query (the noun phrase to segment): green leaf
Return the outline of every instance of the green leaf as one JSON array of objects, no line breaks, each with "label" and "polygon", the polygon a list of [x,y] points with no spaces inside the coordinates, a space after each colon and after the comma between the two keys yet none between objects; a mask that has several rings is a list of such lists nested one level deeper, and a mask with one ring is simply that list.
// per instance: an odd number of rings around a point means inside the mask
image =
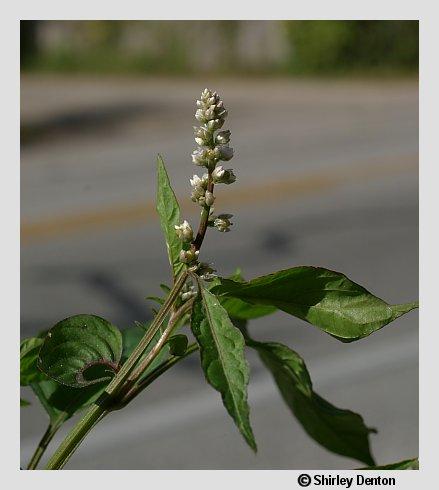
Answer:
[{"label": "green leaf", "polygon": [[372,294],[340,273],[322,268],[302,266],[281,271],[241,283],[225,279],[221,279],[221,284],[213,288],[212,292],[220,297],[221,302],[225,298],[237,298],[248,303],[259,305],[267,305],[281,309],[316,326],[341,341],[349,342],[363,338],[378,330],[402,315],[419,306],[417,302],[400,305],[390,305]]},{"label": "green leaf", "polygon": [[[26,339],[21,342],[20,351],[20,381],[21,385],[29,385],[34,392],[48,414],[52,424],[58,426],[77,412],[90,404],[101,394],[105,387],[103,383],[84,388],[73,388],[62,385],[51,379],[38,369],[37,365],[38,355],[44,339],[40,337]],[[20,406],[26,406],[30,404],[28,401],[20,399]]]},{"label": "green leaf", "polygon": [[74,414],[90,405],[98,399],[105,389],[107,383],[103,382],[91,385],[81,388],[75,388],[59,384],[59,383],[50,379],[46,379],[46,381],[31,384],[31,387],[46,411],[52,424],[58,425],[73,416]]},{"label": "green leaf", "polygon": [[409,303],[394,305],[389,305],[392,311],[392,321],[412,310],[415,309],[419,308],[419,304],[417,300],[414,302]]},{"label": "green leaf", "polygon": [[43,338],[28,338],[23,340],[20,345],[20,386],[26,386],[33,382],[37,382],[46,378],[46,376],[38,369],[37,364],[38,355],[41,347],[44,341]]},{"label": "green leaf", "polygon": [[252,449],[256,451],[256,445],[249,419],[249,407],[247,401],[247,387],[249,380],[249,367],[244,355],[244,339],[241,333],[232,323],[225,310],[220,304],[217,297],[201,286],[201,292],[194,304],[191,323],[192,330],[200,347],[201,363],[206,378],[213,388],[220,392],[225,407],[245,439]]},{"label": "green leaf", "polygon": [[169,354],[176,356],[182,356],[185,354],[188,344],[188,339],[186,335],[182,334],[177,334],[170,337],[167,343],[169,347]]},{"label": "green leaf", "polygon": [[221,304],[226,310],[230,317],[243,320],[247,320],[259,318],[274,313],[278,308],[271,306],[260,305],[256,305],[249,303],[237,298],[221,297],[219,299]]},{"label": "green leaf", "polygon": [[[219,297],[221,305],[225,308],[229,316],[233,319],[245,320],[254,319],[261,317],[266,316],[275,312],[277,308],[272,306],[258,305],[248,303],[240,299],[234,297],[220,296]],[[233,275],[227,278],[235,282],[241,283],[245,282],[241,274],[241,270],[238,268]],[[220,286],[224,280],[224,279],[218,277],[208,283],[206,287],[212,291],[216,286]]]},{"label": "green leaf", "polygon": [[20,398],[20,407],[26,407],[31,405],[30,402],[22,398]]},{"label": "green leaf", "polygon": [[359,469],[361,470],[419,470],[419,462],[418,458],[413,458],[415,459],[410,459],[386,465],[380,466],[370,466]]},{"label": "green leaf", "polygon": [[[142,324],[137,324],[136,326],[127,328],[122,331],[123,347],[121,364],[125,363],[132,352],[139,343],[148,328],[150,322]],[[152,371],[160,364],[164,361],[169,354],[169,345],[167,342],[163,347],[158,355],[148,367],[146,371],[142,374],[141,379],[142,379]],[[155,335],[142,357],[142,359],[146,356],[154,346],[162,334],[160,329]]]},{"label": "green leaf", "polygon": [[366,426],[361,416],[351,411],[335,407],[314,392],[310,376],[303,360],[297,353],[282,344],[273,342],[263,343],[247,339],[247,344],[256,349],[263,362],[271,372],[285,402],[310,436],[321,445],[331,451],[344,456],[356,459],[369,465],[375,464],[370,452],[368,434],[376,431]]},{"label": "green leaf", "polygon": [[75,387],[81,387],[111,379],[118,369],[122,351],[122,336],[119,330],[105,319],[92,315],[76,315],[63,320],[56,324],[48,333],[40,350],[38,367],[51,378],[64,385]]},{"label": "green leaf", "polygon": [[157,161],[158,178],[157,185],[157,201],[156,205],[160,220],[161,227],[165,236],[166,243],[170,264],[175,278],[184,270],[184,264],[180,262],[179,255],[182,248],[182,242],[176,234],[174,226],[180,224],[180,208],[174,192],[170,184],[169,178],[162,158],[159,154]]}]

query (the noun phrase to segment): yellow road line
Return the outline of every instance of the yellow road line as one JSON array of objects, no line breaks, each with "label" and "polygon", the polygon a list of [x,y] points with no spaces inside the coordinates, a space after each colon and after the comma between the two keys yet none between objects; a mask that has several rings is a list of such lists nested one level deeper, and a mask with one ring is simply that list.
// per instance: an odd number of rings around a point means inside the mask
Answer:
[{"label": "yellow road line", "polygon": [[[366,180],[372,180],[384,177],[392,176],[409,171],[416,171],[418,167],[418,156],[414,154],[403,157],[395,157],[378,160],[368,161],[361,165],[341,166],[312,175],[304,176],[294,176],[277,181],[260,183],[249,186],[237,185],[227,189],[227,193],[221,196],[221,204],[225,206],[236,204],[248,204],[289,199],[293,199],[300,196],[328,190],[349,183],[361,183]],[[62,216],[35,222],[22,223],[21,230],[21,239],[23,245],[61,235],[95,229],[111,228],[120,227],[136,223],[157,220],[155,203],[153,200],[129,205],[121,205],[93,211],[89,211],[72,215]],[[186,196],[178,196],[184,213],[194,212],[194,205]]]}]

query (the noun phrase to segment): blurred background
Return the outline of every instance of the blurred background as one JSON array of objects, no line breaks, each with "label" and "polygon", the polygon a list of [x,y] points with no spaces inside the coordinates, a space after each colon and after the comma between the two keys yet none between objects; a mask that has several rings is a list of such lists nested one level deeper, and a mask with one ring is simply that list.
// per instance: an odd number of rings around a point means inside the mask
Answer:
[{"label": "blurred background", "polygon": [[[418,298],[418,21],[21,21],[21,336],[28,337],[75,313],[96,313],[123,328],[151,317],[151,303],[144,298],[159,293],[158,284],[169,281],[168,264],[155,208],[155,165],[157,152],[163,155],[185,217],[197,223],[199,208],[189,200],[189,179],[198,169],[191,164],[195,102],[204,86],[220,92],[230,113],[225,127],[231,130],[235,156],[231,163],[239,179],[236,184],[218,189],[216,211],[233,213],[235,226],[228,235],[210,231],[203,247],[203,261],[213,261],[221,276],[241,267],[246,278],[297,265],[318,265],[343,272],[389,303],[401,303]],[[128,408],[107,418],[94,430],[68,464],[69,469],[327,469],[359,467],[358,463],[330,453],[310,439],[286,408],[270,378],[256,357],[249,351],[252,375],[249,390],[252,423],[260,452],[255,456],[246,446],[223,407],[219,395],[205,383],[196,354],[166,374]],[[337,406],[361,412],[367,424],[378,429],[370,443],[380,465],[418,455],[418,336],[416,312],[412,312],[357,344],[342,344],[304,322],[281,313],[254,321],[250,327],[256,339],[282,341],[300,353],[307,363],[316,392]],[[22,411],[22,464],[26,463],[46,426],[45,412],[35,403]]]}]

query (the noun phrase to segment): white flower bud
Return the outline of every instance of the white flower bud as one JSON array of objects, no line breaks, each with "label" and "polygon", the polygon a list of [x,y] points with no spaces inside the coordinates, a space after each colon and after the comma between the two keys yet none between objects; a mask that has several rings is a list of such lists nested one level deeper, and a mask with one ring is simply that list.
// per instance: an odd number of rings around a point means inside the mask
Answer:
[{"label": "white flower bud", "polygon": [[210,98],[212,95],[211,91],[207,88],[205,88],[202,93],[201,95],[201,99],[204,101]]},{"label": "white flower bud", "polygon": [[204,119],[207,121],[214,119],[215,119],[215,105],[211,106],[207,109],[204,112]]},{"label": "white flower bud", "polygon": [[219,129],[223,126],[224,122],[224,120],[222,119],[215,119],[207,122],[207,128],[211,131],[213,131]]},{"label": "white flower bud", "polygon": [[206,172],[201,178],[197,175],[194,175],[192,179],[189,179],[192,187],[191,198],[193,202],[199,202],[200,205],[204,205],[204,199],[205,193],[208,183],[208,178],[209,178]]},{"label": "white flower bud", "polygon": [[211,149],[211,153],[212,157],[218,160],[221,156],[221,152],[219,147],[214,147],[212,151]]},{"label": "white flower bud", "polygon": [[229,143],[231,134],[230,130],[223,130],[225,131],[220,131],[216,136],[215,141],[216,143],[222,145],[226,145]]},{"label": "white flower bud", "polygon": [[[208,131],[207,127],[203,126],[199,127],[194,127],[194,134],[196,143],[200,146],[207,146],[211,143],[212,137],[211,133]],[[205,114],[203,111],[203,116],[205,119]]]},{"label": "white flower bud", "polygon": [[193,178],[188,180],[190,180],[190,182],[191,186],[195,188],[197,187],[201,187],[203,186],[203,182],[201,178],[197,175],[193,175]]},{"label": "white flower bud", "polygon": [[193,163],[200,166],[204,166],[207,162],[207,158],[208,154],[207,155],[207,150],[203,148],[199,148],[195,150],[194,150],[191,155]]},{"label": "white flower bud", "polygon": [[205,203],[208,207],[212,206],[215,200],[215,197],[212,192],[208,191],[207,190],[204,197]]},{"label": "white flower bud", "polygon": [[219,150],[219,159],[225,161],[226,161],[230,160],[233,156],[233,148],[230,147],[225,145],[221,145],[214,148]]},{"label": "white flower bud", "polygon": [[206,117],[205,116],[205,111],[202,109],[198,109],[195,114],[195,118],[199,121],[203,123],[207,121]]},{"label": "white flower bud", "polygon": [[216,228],[221,232],[229,232],[230,230],[230,226],[232,226],[232,224],[230,220],[233,216],[232,214],[220,214],[215,218],[213,223]]},{"label": "white flower bud", "polygon": [[205,193],[205,189],[202,187],[197,187],[195,188],[194,188],[191,194],[191,199],[193,202],[197,202],[201,205],[204,205]]},{"label": "white flower bud", "polygon": [[[207,123],[207,128],[210,132],[220,128],[223,124],[224,120],[227,116],[227,112],[222,101],[217,93],[206,89],[201,93],[201,99],[196,101],[197,109],[195,116],[198,120],[204,123]],[[200,135],[196,135],[197,138],[203,138],[205,141],[206,146],[207,144],[205,138]]]},{"label": "white flower bud", "polygon": [[225,169],[220,165],[215,168],[212,173],[212,176],[214,183],[220,183],[220,181],[224,175],[225,173]]},{"label": "white flower bud", "polygon": [[206,127],[204,126],[193,126],[194,132],[194,136],[199,137],[204,139],[205,138],[208,136],[208,132]]},{"label": "white flower bud", "polygon": [[177,236],[182,240],[185,242],[191,242],[193,239],[193,231],[189,223],[185,220],[181,225],[175,225],[174,227],[176,231]]},{"label": "white flower bud", "polygon": [[181,249],[179,256],[179,258],[180,262],[185,263],[187,263],[186,251],[182,250]]},{"label": "white flower bud", "polygon": [[199,251],[195,251],[191,249],[186,251],[182,249],[179,255],[179,260],[183,263],[188,263],[186,264],[193,262],[198,257],[199,253]]},{"label": "white flower bud", "polygon": [[214,149],[210,149],[206,150],[205,157],[205,166],[212,170],[219,159],[221,154],[221,152],[215,147]]},{"label": "white flower bud", "polygon": [[212,176],[214,183],[230,184],[236,181],[236,177],[233,171],[233,169],[229,169],[225,170],[222,166],[217,166],[219,167],[216,167],[212,174]]}]

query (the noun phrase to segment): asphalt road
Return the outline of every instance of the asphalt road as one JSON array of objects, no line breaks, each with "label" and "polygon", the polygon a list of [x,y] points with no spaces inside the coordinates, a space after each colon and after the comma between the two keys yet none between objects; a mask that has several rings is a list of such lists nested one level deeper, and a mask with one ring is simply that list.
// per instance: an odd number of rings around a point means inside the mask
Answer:
[{"label": "asphalt road", "polygon": [[[81,312],[101,315],[121,327],[149,318],[151,303],[144,296],[159,293],[158,283],[169,281],[167,260],[154,207],[156,153],[163,154],[186,217],[196,224],[198,209],[189,199],[189,178],[197,170],[190,162],[194,100],[205,85],[220,91],[230,112],[228,124],[236,154],[232,162],[239,181],[218,190],[216,211],[235,214],[233,232],[224,235],[211,230],[203,246],[203,260],[213,261],[220,274],[227,275],[239,265],[247,278],[296,265],[318,265],[341,271],[390,303],[408,302],[418,297],[418,86],[414,81],[313,81],[147,80],[33,77],[22,79],[21,213],[22,217],[21,294],[21,336],[29,336],[67,316]],[[222,406],[219,396],[205,383],[196,354],[165,375],[127,409],[108,417],[93,431],[66,467],[72,469],[247,469],[356,468],[358,463],[332,454],[311,441],[285,407],[262,364],[250,353],[252,374],[249,392],[252,423],[260,451],[255,456],[245,445]],[[418,455],[418,343],[417,312],[412,312],[368,338],[354,344],[342,344],[304,322],[281,313],[255,321],[251,328],[257,339],[283,341],[305,358],[316,391],[334,404],[360,412],[368,425],[378,428],[378,435],[372,435],[372,448],[378,462],[383,464]],[[44,430],[45,414],[36,404],[22,411],[22,465]]]}]

